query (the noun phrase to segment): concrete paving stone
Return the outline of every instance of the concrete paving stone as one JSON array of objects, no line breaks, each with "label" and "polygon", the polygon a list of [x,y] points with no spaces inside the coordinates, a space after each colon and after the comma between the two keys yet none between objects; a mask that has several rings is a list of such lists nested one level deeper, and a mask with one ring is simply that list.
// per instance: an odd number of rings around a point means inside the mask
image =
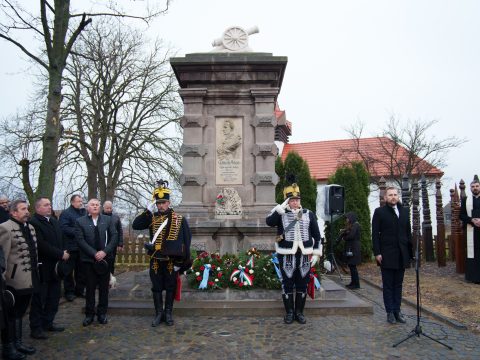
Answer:
[{"label": "concrete paving stone", "polygon": [[[25,343],[37,346],[37,353],[28,359],[174,359],[185,358],[189,360],[200,359],[345,359],[480,359],[479,336],[467,330],[461,330],[425,317],[421,324],[424,331],[452,346],[452,351],[425,337],[413,337],[394,349],[392,345],[409,334],[416,324],[415,309],[404,305],[402,309],[408,316],[407,324],[388,325],[386,321],[381,292],[362,284],[362,297],[373,304],[373,314],[357,316],[309,316],[306,307],[307,324],[284,325],[282,317],[259,317],[254,319],[247,317],[187,317],[175,316],[174,310],[175,325],[169,328],[163,324],[154,329],[150,325],[153,316],[110,315],[108,325],[93,324],[85,329],[82,325],[84,315],[80,312],[84,302],[80,298],[71,303],[62,303],[55,322],[67,326],[66,332],[51,334],[49,340],[41,341],[25,338]],[[29,333],[27,319],[25,323],[25,334]]]}]

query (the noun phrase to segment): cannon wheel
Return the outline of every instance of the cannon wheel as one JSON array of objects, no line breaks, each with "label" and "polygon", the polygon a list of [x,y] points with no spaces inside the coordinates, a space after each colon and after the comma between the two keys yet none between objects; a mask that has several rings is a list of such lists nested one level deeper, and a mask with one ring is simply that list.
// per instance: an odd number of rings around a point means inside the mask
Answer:
[{"label": "cannon wheel", "polygon": [[248,34],[244,29],[240,27],[235,26],[229,28],[224,32],[222,42],[225,48],[231,51],[237,51],[248,46]]}]

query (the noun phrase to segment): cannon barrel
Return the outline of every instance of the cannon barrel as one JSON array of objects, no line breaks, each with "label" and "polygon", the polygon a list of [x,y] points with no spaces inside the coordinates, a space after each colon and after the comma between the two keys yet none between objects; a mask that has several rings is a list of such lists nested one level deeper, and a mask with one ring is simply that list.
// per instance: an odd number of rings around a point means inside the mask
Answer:
[{"label": "cannon barrel", "polygon": [[[254,26],[248,29],[244,29],[240,27],[236,26],[234,26],[242,29],[249,35],[259,33],[259,29],[258,26]],[[214,47],[221,46],[223,43],[223,34],[222,37],[216,39],[212,42],[212,46]],[[231,27],[230,27],[224,32],[228,31]]]}]

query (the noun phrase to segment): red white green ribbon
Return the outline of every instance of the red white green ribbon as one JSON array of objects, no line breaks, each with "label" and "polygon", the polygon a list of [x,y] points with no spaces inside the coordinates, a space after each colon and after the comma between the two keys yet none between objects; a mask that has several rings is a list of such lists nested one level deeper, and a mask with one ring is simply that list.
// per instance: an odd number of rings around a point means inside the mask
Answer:
[{"label": "red white green ribbon", "polygon": [[246,264],[246,266],[250,266],[248,267],[252,268],[254,267],[254,255],[252,255]]},{"label": "red white green ribbon", "polygon": [[239,265],[238,269],[233,271],[230,277],[230,281],[234,281],[233,279],[234,277],[238,277],[238,281],[239,281],[245,284],[243,285],[252,286],[253,284],[253,280],[250,275],[245,272],[244,267],[240,266]]}]

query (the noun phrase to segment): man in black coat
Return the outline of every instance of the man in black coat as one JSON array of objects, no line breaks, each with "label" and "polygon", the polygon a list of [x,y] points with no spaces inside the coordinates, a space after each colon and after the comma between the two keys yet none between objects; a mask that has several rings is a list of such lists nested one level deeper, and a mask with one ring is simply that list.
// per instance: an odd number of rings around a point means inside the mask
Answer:
[{"label": "man in black coat", "polygon": [[402,295],[402,288],[405,268],[409,267],[413,254],[410,215],[409,210],[403,207],[399,201],[399,197],[398,190],[394,187],[387,187],[385,194],[385,206],[377,208],[374,213],[372,221],[372,234],[373,250],[377,263],[381,268],[383,288],[383,296],[385,308],[387,315],[387,321],[392,324],[396,322],[405,323],[405,319],[400,310]]},{"label": "man in black coat", "polygon": [[82,263],[83,271],[86,277],[86,292],[85,296],[86,300],[85,311],[86,316],[82,326],[87,326],[92,323],[95,313],[95,291],[98,285],[99,293],[97,310],[96,313],[99,324],[107,324],[107,316],[109,284],[110,277],[109,264],[113,257],[113,251],[117,245],[117,232],[112,222],[110,217],[100,214],[100,203],[98,199],[90,199],[87,206],[88,215],[78,218],[76,222],[75,229],[76,238],[80,252],[80,258]]},{"label": "man in black coat", "polygon": [[64,294],[67,301],[73,301],[76,296],[83,296],[85,285],[85,278],[82,272],[78,245],[75,239],[75,223],[78,218],[87,214],[83,206],[83,200],[81,196],[75,193],[70,199],[71,206],[64,210],[61,214],[59,220],[61,228],[65,237],[65,244],[70,256],[69,263],[70,261],[74,271],[64,277]]},{"label": "man in black coat", "polygon": [[37,238],[37,243],[40,277],[40,291],[33,294],[29,317],[30,321],[31,337],[38,339],[46,339],[47,337],[42,330],[64,332],[64,327],[56,325],[53,321],[58,310],[59,301],[61,294],[61,285],[60,280],[55,273],[55,266],[58,261],[68,261],[69,255],[65,248],[63,238],[63,233],[57,220],[51,216],[51,203],[48,198],[42,197],[35,201],[35,212],[30,223],[35,227]]},{"label": "man in black coat", "polygon": [[345,215],[346,219],[346,227],[341,235],[345,243],[345,252],[346,262],[349,266],[351,277],[351,282],[345,287],[352,289],[356,289],[360,288],[359,276],[357,267],[361,262],[361,229],[360,225],[357,220],[357,216],[354,212],[350,212]]},{"label": "man in black coat", "polygon": [[103,209],[102,213],[103,215],[110,216],[113,223],[117,231],[118,244],[116,248],[113,252],[113,259],[110,263],[110,271],[112,275],[114,275],[115,265],[117,250],[122,252],[123,248],[123,227],[120,218],[115,214],[113,214],[113,203],[110,201],[105,201],[103,205]]},{"label": "man in black coat", "polygon": [[10,219],[9,208],[9,199],[5,196],[1,195],[3,196],[0,196],[0,223],[6,222],[7,221]]}]

